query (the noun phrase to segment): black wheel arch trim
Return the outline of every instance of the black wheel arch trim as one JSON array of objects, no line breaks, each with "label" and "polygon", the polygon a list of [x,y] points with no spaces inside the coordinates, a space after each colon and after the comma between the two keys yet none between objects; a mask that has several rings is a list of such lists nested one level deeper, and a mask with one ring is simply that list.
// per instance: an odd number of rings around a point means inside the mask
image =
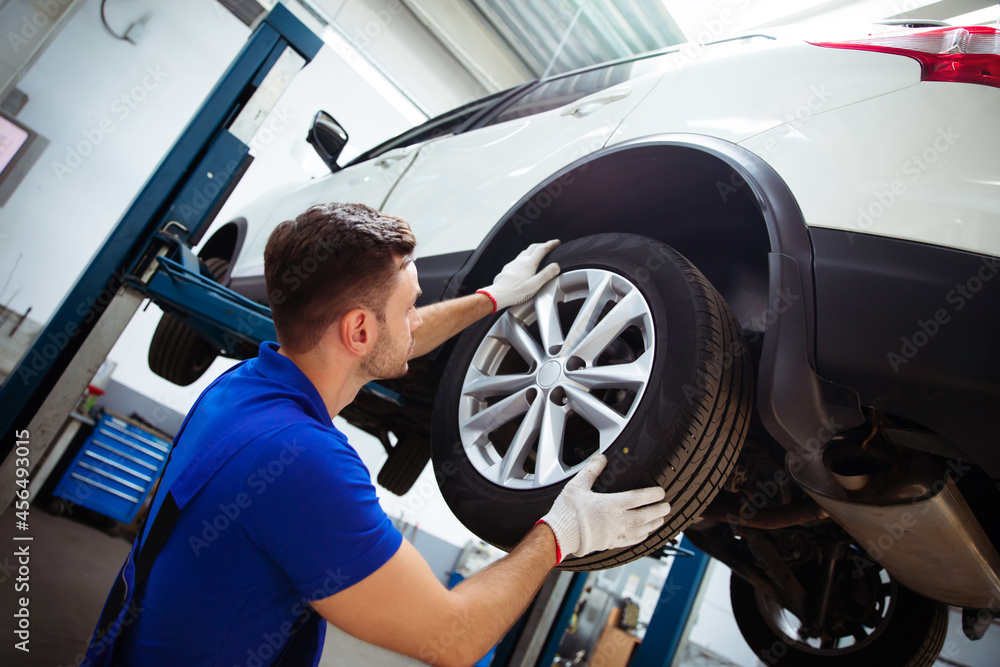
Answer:
[{"label": "black wheel arch trim", "polygon": [[551,175],[518,201],[491,230],[448,284],[444,298],[456,297],[469,290],[467,279],[479,263],[495,254],[495,248],[503,245],[521,211],[544,189],[572,177],[573,172],[603,158],[639,148],[676,147],[694,149],[725,163],[733,171],[729,185],[737,189],[748,188],[759,208],[766,225],[770,248],[768,259],[769,294],[773,300],[774,321],[767,324],[763,335],[761,359],[757,382],[757,411],[765,427],[786,449],[816,449],[837,432],[865,422],[857,393],[852,389],[829,382],[817,374],[815,361],[816,317],[812,243],[801,209],[782,178],[759,156],[733,143],[710,136],[693,134],[665,134],[641,137],[605,147],[578,159]]},{"label": "black wheel arch trim", "polygon": [[230,264],[224,276],[217,276],[218,281],[225,286],[229,284],[229,273],[245,242],[248,229],[248,224],[245,218],[239,217],[222,224],[206,241],[199,250],[198,257],[203,260],[215,257],[226,259]]}]

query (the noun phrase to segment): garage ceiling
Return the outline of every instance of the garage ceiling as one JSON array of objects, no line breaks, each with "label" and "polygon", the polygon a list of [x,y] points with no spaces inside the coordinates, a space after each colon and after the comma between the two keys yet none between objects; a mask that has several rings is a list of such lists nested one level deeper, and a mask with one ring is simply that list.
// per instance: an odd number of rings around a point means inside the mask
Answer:
[{"label": "garage ceiling", "polygon": [[589,65],[684,42],[684,34],[660,0],[617,0],[613,2],[590,2],[586,0],[470,0],[514,53],[536,77],[573,70]]}]

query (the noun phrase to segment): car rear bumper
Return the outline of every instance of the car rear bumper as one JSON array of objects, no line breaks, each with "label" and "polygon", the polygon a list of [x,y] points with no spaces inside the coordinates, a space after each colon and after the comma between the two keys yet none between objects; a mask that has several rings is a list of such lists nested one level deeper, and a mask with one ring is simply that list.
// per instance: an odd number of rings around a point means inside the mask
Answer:
[{"label": "car rear bumper", "polygon": [[872,406],[930,429],[948,442],[928,437],[915,445],[978,464],[994,477],[1000,477],[1000,450],[997,441],[1000,430],[1000,353],[997,346],[1000,305],[1000,258],[927,244],[841,230],[813,228],[809,230],[813,242],[816,327],[815,356],[818,375],[858,392],[862,406]]}]

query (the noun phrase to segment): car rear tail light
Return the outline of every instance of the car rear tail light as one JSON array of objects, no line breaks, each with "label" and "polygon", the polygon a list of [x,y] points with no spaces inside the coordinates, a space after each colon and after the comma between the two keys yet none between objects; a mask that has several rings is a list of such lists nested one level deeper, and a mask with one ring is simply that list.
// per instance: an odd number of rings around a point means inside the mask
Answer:
[{"label": "car rear tail light", "polygon": [[922,80],[974,83],[1000,87],[1000,29],[978,26],[937,28],[903,32],[894,32],[872,35],[866,38],[827,42],[810,42],[816,46],[873,51],[907,56],[920,62],[922,70]]}]

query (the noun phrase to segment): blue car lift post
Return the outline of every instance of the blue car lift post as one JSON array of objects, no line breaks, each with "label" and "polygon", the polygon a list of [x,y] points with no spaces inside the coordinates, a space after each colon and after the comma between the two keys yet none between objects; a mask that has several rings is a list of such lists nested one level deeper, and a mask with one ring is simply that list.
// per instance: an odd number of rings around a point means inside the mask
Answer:
[{"label": "blue car lift post", "polygon": [[[576,605],[586,585],[588,572],[552,572],[531,605],[498,645],[490,667],[551,667]],[[670,667],[682,643],[710,558],[683,538],[678,548],[672,550],[675,557],[644,637],[628,663],[629,667]],[[586,664],[600,664],[600,656],[588,655]]]},{"label": "blue car lift post", "polygon": [[268,309],[221,288],[200,275],[198,262],[191,252],[252,161],[248,146],[252,137],[296,72],[317,54],[323,42],[280,3],[262,21],[104,243],[24,357],[0,389],[0,428],[4,461],[0,469],[0,511],[11,503],[18,489],[13,451],[17,440],[30,442],[29,471],[37,464],[143,299],[149,297],[229,352],[241,343],[275,338]]}]

